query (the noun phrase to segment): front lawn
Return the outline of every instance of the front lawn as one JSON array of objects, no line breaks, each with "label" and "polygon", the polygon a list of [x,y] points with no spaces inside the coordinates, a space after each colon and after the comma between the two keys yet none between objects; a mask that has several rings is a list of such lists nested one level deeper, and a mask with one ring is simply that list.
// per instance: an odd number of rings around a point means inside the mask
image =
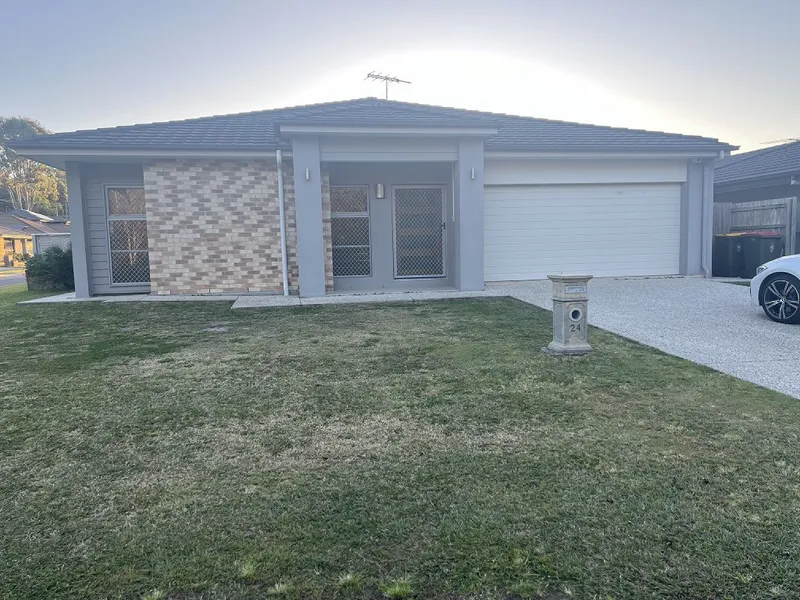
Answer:
[{"label": "front lawn", "polygon": [[797,598],[800,593],[800,406],[797,401],[596,330],[591,332],[595,353],[583,358],[556,359],[538,351],[550,338],[551,314],[511,299],[239,311],[219,302],[15,306],[24,293],[13,287],[0,292],[0,321],[4,333],[0,370],[0,598],[46,598],[379,598],[383,596],[462,599],[522,597],[725,599]]}]

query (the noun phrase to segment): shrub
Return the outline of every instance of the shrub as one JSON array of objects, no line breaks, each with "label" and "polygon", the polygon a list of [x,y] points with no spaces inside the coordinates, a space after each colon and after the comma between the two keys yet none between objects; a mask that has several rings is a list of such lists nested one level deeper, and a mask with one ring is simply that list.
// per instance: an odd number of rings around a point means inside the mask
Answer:
[{"label": "shrub", "polygon": [[26,275],[29,289],[74,290],[74,279],[71,247],[65,250],[57,246],[53,246],[41,253],[33,256],[26,256]]}]

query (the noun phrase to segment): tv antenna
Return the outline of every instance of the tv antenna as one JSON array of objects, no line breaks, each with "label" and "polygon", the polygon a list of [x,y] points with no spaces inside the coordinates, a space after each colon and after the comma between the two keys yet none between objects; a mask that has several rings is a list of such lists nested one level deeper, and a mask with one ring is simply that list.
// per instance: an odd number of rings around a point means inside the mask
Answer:
[{"label": "tv antenna", "polygon": [[403,80],[393,76],[387,74],[377,73],[372,71],[366,75],[365,80],[369,79],[377,81],[383,81],[385,84],[385,99],[388,100],[389,90],[389,83],[398,83],[411,84],[410,81]]}]

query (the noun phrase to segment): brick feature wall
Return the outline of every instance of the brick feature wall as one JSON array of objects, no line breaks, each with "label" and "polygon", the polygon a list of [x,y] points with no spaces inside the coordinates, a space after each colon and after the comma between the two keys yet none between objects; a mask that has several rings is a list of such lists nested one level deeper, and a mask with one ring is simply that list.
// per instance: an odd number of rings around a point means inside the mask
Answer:
[{"label": "brick feature wall", "polygon": [[[166,160],[144,165],[144,177],[151,276],[151,292],[155,294],[197,294],[265,292],[282,293],[283,285],[276,161],[254,160]],[[291,162],[284,161],[284,187],[286,203],[286,226],[290,290],[296,294],[298,287],[294,191],[294,183]],[[327,281],[332,279],[329,194],[325,235]]]}]

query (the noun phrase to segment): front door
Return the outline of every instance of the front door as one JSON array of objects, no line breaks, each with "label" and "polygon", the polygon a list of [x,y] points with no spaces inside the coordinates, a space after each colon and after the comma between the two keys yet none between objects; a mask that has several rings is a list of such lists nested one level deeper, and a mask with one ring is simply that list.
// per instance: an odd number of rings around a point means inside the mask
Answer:
[{"label": "front door", "polygon": [[340,292],[410,291],[429,289],[448,289],[453,283],[450,278],[452,249],[443,224],[452,222],[452,165],[448,163],[334,163],[330,165],[331,237],[334,289]]},{"label": "front door", "polygon": [[445,277],[445,186],[417,186],[405,185],[393,187],[392,206],[394,253],[394,275],[395,279]]}]

